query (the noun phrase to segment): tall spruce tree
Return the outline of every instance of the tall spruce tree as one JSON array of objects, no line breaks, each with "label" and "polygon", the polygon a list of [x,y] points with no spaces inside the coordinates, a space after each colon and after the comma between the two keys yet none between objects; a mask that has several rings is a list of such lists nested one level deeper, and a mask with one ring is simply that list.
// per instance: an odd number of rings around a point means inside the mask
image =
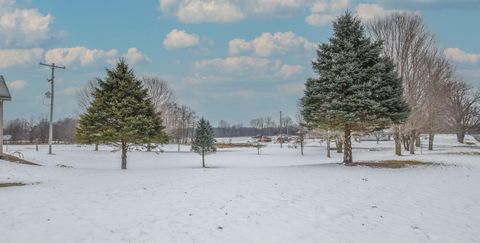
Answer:
[{"label": "tall spruce tree", "polygon": [[203,118],[201,118],[197,125],[194,138],[192,144],[192,150],[202,156],[202,167],[205,168],[205,160],[204,158],[206,154],[216,152],[216,149],[213,129],[209,122]]},{"label": "tall spruce tree", "polygon": [[147,89],[143,87],[142,82],[136,78],[133,71],[123,58],[116,65],[115,69],[106,69],[107,75],[106,80],[98,79],[98,86],[93,93],[93,100],[85,113],[80,116],[79,127],[77,134],[80,142],[89,143],[93,140],[98,142],[119,144],[121,149],[121,169],[127,169],[127,152],[130,144],[163,143],[167,138],[165,134],[160,113],[155,112],[153,105],[148,95]]},{"label": "tall spruce tree", "polygon": [[373,42],[367,37],[359,19],[348,11],[336,19],[333,24],[335,34],[330,38],[328,43],[320,44],[317,51],[317,59],[312,63],[313,69],[319,77],[307,79],[304,97],[301,101],[302,105],[302,114],[309,128],[319,128],[343,131],[344,137],[344,156],[343,160],[346,165],[351,165],[353,161],[352,154],[351,135],[352,131],[360,131],[374,128],[383,127],[402,122],[408,117],[409,109],[402,95],[403,91],[401,80],[394,70],[393,61],[381,55],[382,42]]}]

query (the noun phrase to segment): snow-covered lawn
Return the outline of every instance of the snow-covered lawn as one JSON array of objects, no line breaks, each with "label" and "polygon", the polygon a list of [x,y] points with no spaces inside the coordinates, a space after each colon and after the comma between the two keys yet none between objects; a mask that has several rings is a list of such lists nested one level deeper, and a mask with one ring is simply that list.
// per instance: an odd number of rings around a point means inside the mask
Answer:
[{"label": "snow-covered lawn", "polygon": [[[33,146],[9,146],[9,152],[20,151],[29,160],[45,166],[21,165],[0,161],[0,182],[36,183],[24,186],[0,188],[0,242],[266,242],[480,242],[480,144],[468,146],[456,144],[454,136],[437,136],[435,152],[423,150],[423,155],[407,155],[400,158],[445,163],[441,166],[422,166],[397,169],[380,169],[361,166],[347,167],[335,164],[343,159],[341,154],[332,153],[333,159],[327,159],[324,145],[311,142],[305,150],[305,156],[299,156],[299,150],[272,144],[263,149],[259,157],[255,148],[224,149],[206,158],[209,169],[202,169],[200,156],[188,152],[188,147],[181,147],[184,152],[176,153],[176,145],[165,146],[166,153],[130,152],[127,171],[120,170],[120,154],[102,146],[101,151],[95,152],[92,147],[70,145],[53,147],[56,155],[47,155],[47,147],[42,145],[37,153]],[[392,142],[354,143],[354,159],[360,161],[394,159]],[[73,168],[57,167],[59,163]]]}]

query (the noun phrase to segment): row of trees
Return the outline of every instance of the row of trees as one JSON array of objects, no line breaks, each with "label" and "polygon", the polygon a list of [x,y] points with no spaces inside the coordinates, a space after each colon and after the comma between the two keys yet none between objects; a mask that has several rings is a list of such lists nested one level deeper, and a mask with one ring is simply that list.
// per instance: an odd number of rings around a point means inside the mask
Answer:
[{"label": "row of trees", "polygon": [[293,119],[288,116],[283,117],[279,123],[278,126],[274,119],[270,116],[266,116],[266,117],[257,118],[250,121],[250,126],[257,129],[258,130],[258,134],[267,135],[286,134],[290,134],[291,130],[298,130],[298,126],[294,123]]},{"label": "row of trees", "polygon": [[260,118],[252,119],[249,123],[250,126],[245,126],[242,124],[231,124],[224,120],[219,120],[218,127],[214,128],[217,137],[231,137],[250,136],[263,135],[270,136],[283,134],[284,135],[292,135],[296,134],[299,130],[299,124],[294,122],[289,116],[282,118],[282,122],[281,126],[275,122],[275,120],[270,116]]},{"label": "row of trees", "polygon": [[433,34],[427,28],[421,16],[414,13],[394,13],[388,16],[373,21],[367,25],[368,31],[373,39],[383,42],[383,55],[387,56],[393,60],[396,71],[403,82],[404,96],[411,110],[405,123],[393,127],[394,135],[397,145],[396,154],[401,155],[400,143],[402,139],[404,146],[412,155],[419,144],[419,136],[421,132],[429,135],[428,149],[432,151],[435,134],[442,131],[453,131],[457,133],[458,142],[463,143],[465,134],[469,130],[480,124],[479,103],[480,95],[467,85],[455,72],[455,68],[449,61],[442,50],[438,47]]},{"label": "row of trees", "polygon": [[[28,120],[19,118],[9,121],[4,129],[4,135],[10,135],[9,143],[48,143],[48,131],[49,123],[48,119],[44,118],[37,120],[32,119]],[[70,118],[65,118],[54,123],[53,138],[54,143],[76,143],[76,128],[77,120]]]},{"label": "row of trees", "polygon": [[328,43],[320,44],[317,53],[317,58],[313,63],[313,68],[318,77],[309,79],[306,83],[305,95],[301,102],[301,111],[307,127],[314,130],[323,130],[330,140],[332,132],[343,135],[343,139],[336,135],[337,140],[343,140],[344,148],[344,163],[352,165],[351,142],[352,132],[363,133],[371,133],[391,127],[395,142],[396,154],[401,155],[401,145],[413,154],[420,141],[420,133],[429,134],[429,150],[433,149],[434,135],[441,131],[453,130],[457,133],[458,141],[462,143],[466,132],[480,124],[479,107],[480,95],[458,78],[454,67],[438,47],[432,33],[428,31],[420,15],[409,13],[394,13],[368,23],[366,29],[359,19],[348,11],[333,22],[334,34]]}]

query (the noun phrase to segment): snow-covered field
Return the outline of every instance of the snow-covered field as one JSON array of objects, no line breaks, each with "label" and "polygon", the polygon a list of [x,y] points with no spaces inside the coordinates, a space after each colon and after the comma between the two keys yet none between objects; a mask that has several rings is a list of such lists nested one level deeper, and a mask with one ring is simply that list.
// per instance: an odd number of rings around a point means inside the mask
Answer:
[{"label": "snow-covered field", "polygon": [[[188,147],[182,147],[183,152],[177,154],[175,145],[165,146],[166,153],[142,152],[129,152],[127,171],[120,170],[120,154],[102,146],[101,151],[95,152],[92,147],[70,145],[54,146],[55,155],[47,155],[47,147],[42,145],[37,153],[32,146],[9,146],[9,152],[20,151],[29,160],[44,165],[40,167],[16,164],[0,161],[0,183],[11,182],[35,183],[27,186],[0,188],[0,242],[267,242],[480,242],[480,145],[457,145],[454,136],[437,136],[435,150],[401,157],[407,159],[445,163],[441,166],[421,166],[398,169],[380,169],[361,166],[347,167],[337,164],[342,158],[341,154],[332,153],[333,159],[327,159],[324,145],[310,141],[304,155],[300,157],[299,150],[272,144],[263,149],[259,157],[255,148],[222,149],[217,153],[206,158],[209,168],[201,169],[201,157],[188,151]],[[354,143],[354,159],[358,161],[394,159],[392,142]],[[73,168],[58,167],[59,163]],[[469,136],[467,142],[474,142]]]}]

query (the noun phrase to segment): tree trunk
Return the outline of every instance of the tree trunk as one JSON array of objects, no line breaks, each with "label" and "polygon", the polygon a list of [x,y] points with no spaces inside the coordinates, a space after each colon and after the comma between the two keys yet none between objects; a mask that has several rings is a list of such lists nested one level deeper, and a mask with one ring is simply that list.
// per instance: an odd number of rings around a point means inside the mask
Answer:
[{"label": "tree trunk", "polygon": [[300,143],[301,149],[301,153],[302,157],[304,154],[303,149],[304,151],[304,144],[303,139]]},{"label": "tree trunk", "polygon": [[151,145],[149,142],[147,145],[147,152],[151,152]]},{"label": "tree trunk", "polygon": [[412,130],[410,136],[409,146],[409,150],[410,154],[415,154],[415,142],[416,134],[415,130]]},{"label": "tree trunk", "polygon": [[339,138],[337,138],[336,141],[336,147],[337,153],[342,153],[343,151],[343,141]]},{"label": "tree trunk", "polygon": [[180,139],[178,142],[178,152],[180,152]]},{"label": "tree trunk", "polygon": [[409,151],[409,136],[407,135],[402,135],[402,139],[403,145],[405,151]]},{"label": "tree trunk", "polygon": [[330,158],[331,158],[330,147],[330,139],[331,138],[327,137],[327,157]]},{"label": "tree trunk", "polygon": [[433,146],[434,138],[435,134],[433,133],[429,133],[429,139],[428,150],[433,150]]},{"label": "tree trunk", "polygon": [[100,146],[97,144],[95,144],[95,151],[98,151],[100,149],[98,147]]},{"label": "tree trunk", "polygon": [[202,149],[202,167],[205,168],[206,167],[205,164],[204,156],[204,152]]},{"label": "tree trunk", "polygon": [[456,136],[457,134],[457,140],[458,142],[463,144],[464,142],[465,132],[462,130],[458,130]]},{"label": "tree trunk", "polygon": [[126,142],[124,141],[122,141],[121,144],[121,154],[122,152],[121,156],[122,162],[121,169],[127,169],[127,153],[128,147]]},{"label": "tree trunk", "polygon": [[345,165],[351,165],[353,164],[352,151],[351,134],[351,130],[349,126],[345,126],[344,135],[344,159],[343,161]]},{"label": "tree trunk", "polygon": [[418,134],[415,138],[415,145],[416,147],[420,147],[421,145],[420,134]]},{"label": "tree trunk", "polygon": [[395,127],[393,137],[394,135],[395,147],[395,153],[397,156],[401,156],[402,155],[401,152],[401,145],[402,147],[401,143],[400,134],[398,127]]}]

